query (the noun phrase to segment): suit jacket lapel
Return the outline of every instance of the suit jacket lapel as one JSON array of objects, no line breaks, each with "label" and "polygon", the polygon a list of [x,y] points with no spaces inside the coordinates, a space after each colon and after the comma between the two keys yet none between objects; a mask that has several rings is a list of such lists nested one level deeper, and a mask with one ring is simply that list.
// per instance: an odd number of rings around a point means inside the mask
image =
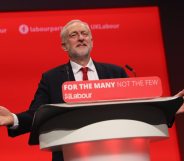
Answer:
[{"label": "suit jacket lapel", "polygon": [[96,68],[99,79],[106,79],[107,75],[105,70],[104,69],[101,64],[94,61],[93,62]]},{"label": "suit jacket lapel", "polygon": [[69,81],[75,81],[75,79],[72,69],[70,62],[69,61],[66,65],[66,71],[68,76],[66,77],[69,77]]},{"label": "suit jacket lapel", "polygon": [[63,81],[63,82],[68,81],[75,81],[75,79],[72,69],[70,62],[68,62],[68,63],[63,65],[62,67],[61,65],[61,71],[63,74],[62,73]]}]

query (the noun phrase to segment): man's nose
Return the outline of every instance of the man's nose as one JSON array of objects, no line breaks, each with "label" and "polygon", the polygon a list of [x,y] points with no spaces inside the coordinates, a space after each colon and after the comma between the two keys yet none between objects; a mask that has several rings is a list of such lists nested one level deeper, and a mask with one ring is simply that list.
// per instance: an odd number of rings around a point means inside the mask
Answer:
[{"label": "man's nose", "polygon": [[78,38],[80,40],[84,40],[84,35],[81,33],[79,33]]}]

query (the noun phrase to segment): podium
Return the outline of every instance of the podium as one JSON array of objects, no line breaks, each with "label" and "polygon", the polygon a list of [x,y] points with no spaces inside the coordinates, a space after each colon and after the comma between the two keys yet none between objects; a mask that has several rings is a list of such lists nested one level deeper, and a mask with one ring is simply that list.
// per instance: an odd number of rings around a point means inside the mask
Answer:
[{"label": "podium", "polygon": [[149,146],[151,141],[161,140],[169,137],[167,128],[172,126],[176,112],[183,103],[183,97],[163,97],[161,98],[138,100],[126,100],[109,101],[86,103],[68,104],[64,103],[60,104],[50,104],[41,106],[35,114],[32,130],[30,135],[29,144],[32,145],[40,144],[40,148],[43,150],[56,151],[63,151],[65,161],[150,161]]}]

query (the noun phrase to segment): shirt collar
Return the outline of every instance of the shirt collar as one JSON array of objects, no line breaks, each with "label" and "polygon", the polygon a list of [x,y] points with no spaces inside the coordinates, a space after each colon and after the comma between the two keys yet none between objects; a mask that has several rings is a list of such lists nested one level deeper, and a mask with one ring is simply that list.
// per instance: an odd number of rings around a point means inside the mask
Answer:
[{"label": "shirt collar", "polygon": [[[72,67],[72,69],[74,73],[74,74],[80,71],[80,69],[84,66],[82,66],[78,64],[73,61],[70,60],[70,63]],[[87,65],[85,66],[88,67],[89,70],[94,71],[95,71],[95,67],[93,62],[91,58],[90,59]]]}]

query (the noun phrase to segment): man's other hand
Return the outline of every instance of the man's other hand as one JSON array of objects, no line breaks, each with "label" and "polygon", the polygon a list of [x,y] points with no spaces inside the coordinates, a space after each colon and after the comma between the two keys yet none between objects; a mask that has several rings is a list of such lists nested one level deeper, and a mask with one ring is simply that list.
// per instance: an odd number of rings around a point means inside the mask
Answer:
[{"label": "man's other hand", "polygon": [[14,121],[13,114],[6,108],[2,106],[0,106],[0,126],[8,126],[9,124],[9,126],[13,125]]},{"label": "man's other hand", "polygon": [[[176,114],[183,113],[184,113],[184,102],[181,107],[179,109]],[[183,97],[184,100],[184,88],[183,90],[176,94],[176,96]]]}]

